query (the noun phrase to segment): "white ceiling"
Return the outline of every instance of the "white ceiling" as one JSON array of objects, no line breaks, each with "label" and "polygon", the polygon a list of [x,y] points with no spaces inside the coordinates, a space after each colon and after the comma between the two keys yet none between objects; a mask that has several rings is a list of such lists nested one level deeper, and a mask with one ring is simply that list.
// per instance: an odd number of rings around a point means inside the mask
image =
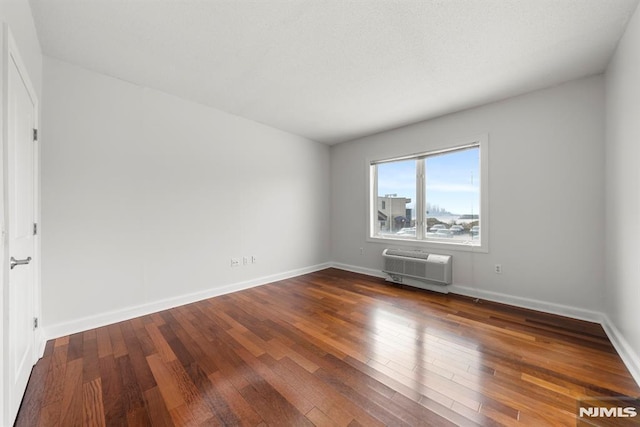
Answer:
[{"label": "white ceiling", "polygon": [[639,0],[121,0],[30,0],[43,53],[123,80],[154,88],[321,142],[333,144],[478,105],[603,71]]}]

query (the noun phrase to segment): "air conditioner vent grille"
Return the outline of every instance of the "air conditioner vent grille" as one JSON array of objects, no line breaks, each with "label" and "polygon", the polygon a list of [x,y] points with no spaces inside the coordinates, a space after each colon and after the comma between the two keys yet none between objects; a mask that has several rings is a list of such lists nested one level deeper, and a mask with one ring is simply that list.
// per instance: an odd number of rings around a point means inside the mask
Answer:
[{"label": "air conditioner vent grille", "polygon": [[383,251],[384,267],[384,272],[394,277],[404,276],[430,283],[436,283],[442,285],[452,284],[452,257],[448,255],[439,255],[418,251],[395,249],[386,249]]},{"label": "air conditioner vent grille", "polygon": [[399,272],[404,271],[404,260],[397,259],[393,258],[385,258],[385,271],[394,272]]}]

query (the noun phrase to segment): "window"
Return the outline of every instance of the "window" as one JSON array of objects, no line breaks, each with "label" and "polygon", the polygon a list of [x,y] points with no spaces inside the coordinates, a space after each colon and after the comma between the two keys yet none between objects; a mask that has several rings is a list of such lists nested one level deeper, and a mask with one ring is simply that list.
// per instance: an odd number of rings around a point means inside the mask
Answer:
[{"label": "window", "polygon": [[369,239],[390,239],[398,242],[402,241],[439,246],[444,245],[487,251],[486,227],[487,223],[487,189],[486,182],[487,170],[486,137],[472,142],[414,155],[369,162],[371,183],[369,225]]}]

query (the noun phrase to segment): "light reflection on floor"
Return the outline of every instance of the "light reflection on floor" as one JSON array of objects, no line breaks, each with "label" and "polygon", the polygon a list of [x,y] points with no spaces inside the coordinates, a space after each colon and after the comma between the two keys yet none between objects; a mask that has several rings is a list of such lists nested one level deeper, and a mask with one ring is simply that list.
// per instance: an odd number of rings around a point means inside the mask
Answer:
[{"label": "light reflection on floor", "polygon": [[[461,404],[474,411],[479,411],[481,404],[476,396],[481,390],[482,354],[474,349],[478,346],[472,337],[463,337],[448,331],[440,325],[442,321],[414,316],[409,317],[386,306],[379,306],[372,310],[368,327],[368,341],[374,343],[367,353],[370,358],[369,365],[405,385],[420,392],[424,398],[431,399],[449,408]],[[468,393],[460,394],[460,386],[467,389]],[[464,345],[459,343],[464,340]]]}]

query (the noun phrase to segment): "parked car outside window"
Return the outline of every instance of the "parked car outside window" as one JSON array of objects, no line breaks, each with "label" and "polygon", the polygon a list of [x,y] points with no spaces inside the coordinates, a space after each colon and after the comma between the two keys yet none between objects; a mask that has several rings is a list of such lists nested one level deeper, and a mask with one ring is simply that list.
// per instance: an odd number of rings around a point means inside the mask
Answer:
[{"label": "parked car outside window", "polygon": [[435,236],[437,238],[452,238],[453,236],[453,232],[450,230],[444,229],[440,229],[436,231]]},{"label": "parked car outside window", "polygon": [[452,225],[449,230],[454,234],[462,234],[464,231],[464,227],[460,225]]},{"label": "parked car outside window", "polygon": [[408,228],[403,228],[396,233],[396,235],[401,236],[415,236],[416,234],[416,228],[414,227],[410,227]]},{"label": "parked car outside window", "polygon": [[432,232],[437,232],[438,230],[445,229],[447,228],[445,224],[435,224],[428,230]]}]

